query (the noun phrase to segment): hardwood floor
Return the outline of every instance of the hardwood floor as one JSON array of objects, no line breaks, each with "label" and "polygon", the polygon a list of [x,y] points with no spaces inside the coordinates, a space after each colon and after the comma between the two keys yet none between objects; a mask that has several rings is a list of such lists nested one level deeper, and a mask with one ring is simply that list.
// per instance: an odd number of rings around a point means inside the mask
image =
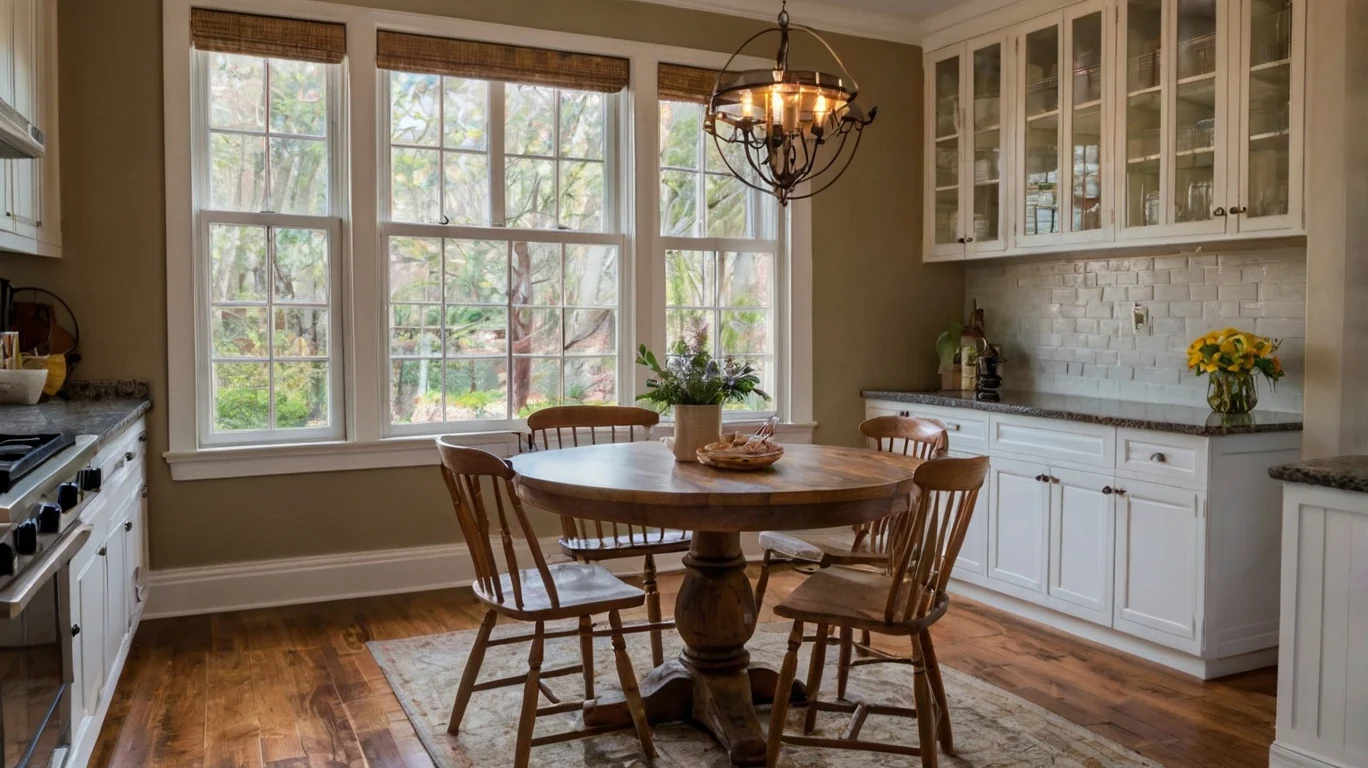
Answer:
[{"label": "hardwood floor", "polygon": [[[302,768],[314,766],[426,767],[433,766],[364,643],[373,639],[390,639],[476,628],[482,611],[467,588],[143,622],[134,643],[90,765],[96,768]],[[1274,732],[1276,673],[1269,669],[1205,683],[960,599],[933,631],[942,664],[988,681],[1167,765],[1209,768],[1265,766]],[[770,606],[803,578],[789,571],[773,574],[765,603]],[[671,607],[680,576],[670,573],[659,578],[664,604]],[[775,620],[767,609],[761,621]]]}]

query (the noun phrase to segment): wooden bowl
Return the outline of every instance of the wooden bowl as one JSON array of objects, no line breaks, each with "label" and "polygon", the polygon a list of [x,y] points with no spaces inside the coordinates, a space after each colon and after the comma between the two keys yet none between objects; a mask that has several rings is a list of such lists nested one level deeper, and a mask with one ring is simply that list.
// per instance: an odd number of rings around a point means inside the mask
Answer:
[{"label": "wooden bowl", "polygon": [[748,471],[755,470],[770,466],[779,460],[784,454],[783,448],[762,454],[749,454],[725,452],[715,453],[706,452],[700,448],[697,452],[697,458],[699,463],[715,468],[734,471]]}]

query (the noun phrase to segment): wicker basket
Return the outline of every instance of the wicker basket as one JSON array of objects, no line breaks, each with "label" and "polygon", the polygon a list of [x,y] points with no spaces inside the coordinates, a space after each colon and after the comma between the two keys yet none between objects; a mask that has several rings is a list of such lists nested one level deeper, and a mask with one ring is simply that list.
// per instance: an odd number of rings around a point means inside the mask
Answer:
[{"label": "wicker basket", "polygon": [[737,452],[727,451],[709,453],[699,448],[697,452],[697,459],[699,463],[715,468],[736,471],[747,471],[760,469],[776,463],[784,454],[782,447],[774,451],[761,454],[745,454]]}]

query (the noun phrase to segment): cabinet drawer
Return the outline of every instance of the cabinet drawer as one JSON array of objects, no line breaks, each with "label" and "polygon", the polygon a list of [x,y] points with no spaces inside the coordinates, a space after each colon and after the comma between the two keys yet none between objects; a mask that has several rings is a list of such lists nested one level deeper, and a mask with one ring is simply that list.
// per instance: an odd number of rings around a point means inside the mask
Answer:
[{"label": "cabinet drawer", "polygon": [[92,463],[101,469],[101,493],[114,492],[126,483],[136,484],[142,482],[145,474],[144,459],[146,450],[145,433],[145,421],[141,419],[102,447]]},{"label": "cabinet drawer", "polygon": [[906,407],[910,416],[933,419],[945,424],[949,437],[949,448],[953,452],[981,455],[988,455],[988,414],[965,409],[951,408],[942,408],[910,404]]},{"label": "cabinet drawer", "polygon": [[1119,429],[1117,433],[1116,450],[1116,469],[1121,472],[1135,473],[1160,479],[1177,480],[1203,487],[1207,483],[1208,442],[1205,438],[1131,429]]},{"label": "cabinet drawer", "polygon": [[1110,468],[1114,462],[1115,428],[1074,422],[1009,416],[994,416],[990,432],[990,447],[993,453],[1000,452],[1065,461],[1083,465]]}]

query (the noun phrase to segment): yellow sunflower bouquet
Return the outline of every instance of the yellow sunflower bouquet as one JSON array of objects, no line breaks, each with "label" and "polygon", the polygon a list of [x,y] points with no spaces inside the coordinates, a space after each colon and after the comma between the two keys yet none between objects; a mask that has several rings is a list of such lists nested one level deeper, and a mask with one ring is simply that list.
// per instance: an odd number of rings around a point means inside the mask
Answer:
[{"label": "yellow sunflower bouquet", "polygon": [[1257,404],[1257,394],[1252,373],[1258,372],[1274,384],[1286,374],[1276,353],[1282,342],[1231,328],[1226,328],[1195,339],[1188,349],[1188,366],[1197,375],[1210,374],[1208,401],[1213,409],[1223,413],[1247,413]]}]

